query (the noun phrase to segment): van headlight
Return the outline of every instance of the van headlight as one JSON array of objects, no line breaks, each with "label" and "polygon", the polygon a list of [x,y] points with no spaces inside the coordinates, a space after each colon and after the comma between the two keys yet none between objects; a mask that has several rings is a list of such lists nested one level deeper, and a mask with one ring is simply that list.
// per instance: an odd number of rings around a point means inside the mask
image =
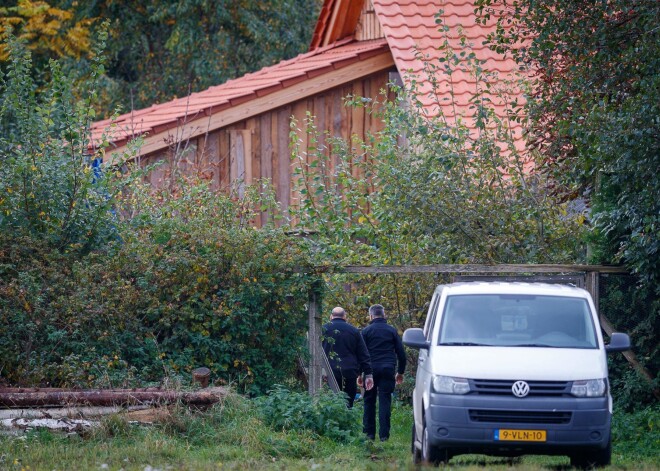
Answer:
[{"label": "van headlight", "polygon": [[466,394],[470,392],[470,388],[468,380],[464,378],[460,378],[438,375],[433,378],[432,386],[435,392],[445,394]]},{"label": "van headlight", "polygon": [[604,396],[607,390],[607,384],[605,379],[594,379],[592,380],[584,380],[574,381],[571,390],[571,394],[577,397],[600,397]]}]

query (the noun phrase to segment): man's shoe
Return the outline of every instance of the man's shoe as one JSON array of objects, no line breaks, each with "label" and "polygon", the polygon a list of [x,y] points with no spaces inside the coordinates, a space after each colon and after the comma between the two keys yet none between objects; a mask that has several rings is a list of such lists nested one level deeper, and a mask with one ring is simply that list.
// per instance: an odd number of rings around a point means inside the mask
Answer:
[{"label": "man's shoe", "polygon": [[389,437],[381,437],[380,440],[381,442],[385,442],[389,440]]},{"label": "man's shoe", "polygon": [[367,437],[366,435],[367,439],[372,441],[375,440],[375,436],[373,435],[367,435]]}]

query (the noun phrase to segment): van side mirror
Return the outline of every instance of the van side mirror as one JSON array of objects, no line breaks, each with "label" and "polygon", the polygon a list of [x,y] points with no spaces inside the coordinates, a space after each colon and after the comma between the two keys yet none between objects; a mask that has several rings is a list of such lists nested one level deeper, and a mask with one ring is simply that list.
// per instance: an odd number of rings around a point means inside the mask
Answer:
[{"label": "van side mirror", "polygon": [[607,353],[616,352],[621,352],[629,350],[631,346],[630,341],[628,334],[622,333],[612,333],[610,339],[610,343],[604,346]]},{"label": "van side mirror", "polygon": [[428,349],[431,343],[427,341],[423,331],[421,328],[410,328],[406,330],[405,329],[402,340],[404,345],[412,348],[423,349]]}]

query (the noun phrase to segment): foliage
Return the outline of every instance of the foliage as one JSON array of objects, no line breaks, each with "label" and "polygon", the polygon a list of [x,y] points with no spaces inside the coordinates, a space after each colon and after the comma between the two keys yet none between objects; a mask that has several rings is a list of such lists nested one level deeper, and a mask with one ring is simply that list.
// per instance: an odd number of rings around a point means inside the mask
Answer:
[{"label": "foliage", "polygon": [[542,154],[549,172],[559,182],[559,191],[570,197],[580,195],[591,199],[591,218],[593,226],[594,262],[623,262],[639,275],[641,281],[657,291],[660,274],[659,248],[660,182],[657,170],[660,166],[660,50],[657,23],[660,7],[657,2],[620,0],[604,2],[581,2],[569,0],[515,1],[504,12],[491,0],[478,0],[477,5],[486,20],[492,15],[498,18],[498,29],[488,40],[498,51],[511,53],[518,63],[535,72],[534,93],[528,102],[532,124],[531,141]]},{"label": "foliage", "polygon": [[[33,3],[42,18],[46,9],[73,16],[70,22],[81,25],[86,32],[102,19],[110,23],[109,62],[107,72],[102,78],[99,93],[103,99],[103,106],[98,109],[108,115],[108,111],[120,107],[125,110],[141,108],[199,91],[304,52],[308,46],[321,1],[279,0],[265,2],[250,0],[226,0],[220,1],[198,0],[162,0],[147,2],[132,0],[117,1],[103,0],[72,2],[68,0],[51,0],[50,5],[43,2]],[[84,73],[89,67],[88,56],[73,51],[66,56],[65,67],[73,73]],[[72,32],[54,22],[49,24],[58,37]],[[39,37],[27,38],[31,47],[37,47]],[[47,36],[47,45],[54,41]]]},{"label": "foliage", "polygon": [[[411,409],[394,403],[392,413],[392,435],[387,443],[354,440],[347,443],[310,433],[306,430],[277,430],[261,421],[259,407],[251,400],[232,394],[222,403],[206,411],[194,411],[178,408],[166,419],[149,427],[137,427],[121,416],[104,420],[100,428],[82,436],[66,436],[48,431],[35,431],[21,437],[0,435],[0,468],[9,470],[94,469],[103,468],[136,471],[172,468],[185,470],[234,469],[282,469],[307,470],[311,467],[327,470],[362,469],[370,470],[389,469],[406,470],[412,468],[410,452]],[[657,469],[657,411],[650,409],[637,414],[614,413],[613,465],[605,469]],[[567,459],[563,457],[528,456],[514,460],[476,455],[464,455],[453,459],[451,465],[466,471],[493,470],[523,470],[568,469]]]},{"label": "foliage", "polygon": [[[214,376],[252,392],[262,391],[291,374],[304,347],[306,320],[307,278],[297,271],[306,261],[302,248],[279,229],[245,227],[238,208],[254,212],[256,206],[247,199],[234,202],[228,197],[211,193],[205,186],[183,186],[181,195],[143,195],[135,187],[121,212],[132,211],[134,217],[121,226],[122,241],[106,251],[93,253],[78,261],[37,246],[32,240],[3,239],[1,255],[0,311],[2,360],[0,367],[6,379],[19,384],[86,385],[112,386],[120,379],[133,385],[140,381],[158,381],[165,375],[179,375],[203,365],[211,368]],[[12,329],[11,325],[21,325],[23,329]]]},{"label": "foliage", "polygon": [[[6,75],[0,78],[0,219],[0,230],[43,239],[61,251],[86,252],[116,237],[115,222],[112,211],[116,198],[126,180],[111,173],[104,175],[95,165],[102,157],[102,150],[91,150],[89,139],[90,124],[95,117],[93,105],[97,97],[94,87],[94,79],[104,72],[103,60],[97,54],[88,83],[91,85],[77,91],[83,96],[79,99],[74,96],[71,82],[63,73],[59,62],[50,62],[51,80],[40,90],[32,79],[31,55],[20,42],[10,37],[7,44],[11,57]],[[105,35],[101,34],[97,52],[104,48]]]},{"label": "foliage", "polygon": [[660,384],[656,375],[660,369],[660,344],[658,336],[660,329],[660,301],[650,287],[640,287],[634,275],[601,275],[599,285],[599,311],[612,325],[615,331],[628,333],[631,337],[632,349],[638,361],[655,380],[651,383],[644,377],[620,354],[608,356],[611,386],[616,407],[628,411],[636,410],[657,401],[653,394],[653,389],[658,390]]},{"label": "foliage", "polygon": [[657,451],[660,440],[660,409],[657,404],[632,413],[625,413],[615,409],[613,418],[612,439],[614,446],[614,452],[617,454],[625,455],[632,461],[642,462],[649,458],[653,458],[657,459]]},{"label": "foliage", "polygon": [[[570,263],[584,260],[582,216],[552,197],[548,179],[536,170],[531,156],[520,151],[511,121],[519,112],[508,99],[508,85],[499,89],[495,84],[502,81],[471,53],[469,44],[465,38],[465,51],[455,52],[446,41],[440,61],[426,65],[429,82],[437,88],[444,83],[453,83],[455,74],[469,73],[476,83],[470,114],[456,119],[442,114],[435,117],[426,116],[418,99],[420,91],[414,86],[409,90],[390,89],[387,96],[397,95],[394,100],[383,99],[376,103],[360,97],[352,97],[349,106],[363,106],[383,120],[386,128],[367,142],[347,142],[320,135],[311,116],[291,133],[296,167],[296,189],[300,195],[299,207],[293,213],[299,225],[309,231],[317,264],[366,264],[511,263]],[[349,315],[366,309],[370,303],[378,302],[384,305],[399,328],[420,324],[433,285],[446,280],[436,276],[384,277],[376,278],[334,277],[332,296],[348,308]],[[493,102],[508,102],[509,120],[495,113]],[[306,133],[307,152],[298,148],[298,135]]]},{"label": "foliage", "polygon": [[178,377],[203,364],[211,368],[215,377],[251,392],[263,391],[292,372],[304,347],[308,277],[300,272],[306,264],[304,244],[286,235],[284,230],[271,226],[258,230],[251,225],[257,213],[266,209],[275,216],[278,208],[267,188],[249,187],[242,198],[214,193],[204,184],[193,181],[174,182],[159,193],[139,182],[143,174],[123,160],[112,162],[126,173],[99,163],[104,153],[89,146],[89,125],[94,116],[92,104],[98,96],[96,79],[104,72],[100,44],[92,76],[82,89],[84,100],[77,100],[58,62],[51,63],[52,79],[39,90],[30,78],[30,54],[14,40],[10,42],[11,62],[0,92],[0,158],[0,371],[5,381],[22,385],[100,386],[133,385]]},{"label": "foliage", "polygon": [[357,424],[359,418],[355,409],[348,409],[342,395],[337,395],[328,390],[322,390],[317,396],[311,396],[307,393],[291,391],[280,385],[275,385],[274,389],[269,391],[268,395],[256,399],[264,421],[276,430],[306,430],[325,437],[342,442],[347,442],[357,437],[358,431]]},{"label": "foliage", "polygon": [[19,0],[16,6],[0,8],[0,61],[7,61],[10,56],[10,52],[5,42],[11,34],[26,42],[28,48],[46,64],[49,58],[57,59],[64,57],[79,59],[84,55],[91,52],[91,27],[94,19],[86,18],[76,21],[73,9],[65,9],[52,6],[43,1]]}]

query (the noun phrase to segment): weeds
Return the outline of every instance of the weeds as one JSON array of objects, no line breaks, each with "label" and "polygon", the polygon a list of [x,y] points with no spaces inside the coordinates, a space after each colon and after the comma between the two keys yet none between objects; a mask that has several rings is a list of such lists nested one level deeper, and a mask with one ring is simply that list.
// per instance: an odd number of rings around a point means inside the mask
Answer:
[{"label": "weeds", "polygon": [[311,396],[307,393],[291,391],[280,385],[276,385],[274,390],[270,391],[268,395],[257,399],[256,402],[261,412],[263,420],[276,430],[299,430],[303,429],[325,437],[345,443],[357,438],[358,434],[357,424],[359,417],[354,409],[347,409],[344,399],[326,390],[315,396]]},{"label": "weeds", "polygon": [[[132,471],[151,469],[201,470],[235,469],[366,470],[412,470],[410,451],[411,408],[396,401],[392,411],[392,435],[387,443],[363,441],[355,431],[359,429],[362,409],[359,401],[351,412],[338,397],[328,394],[315,398],[279,387],[266,398],[254,400],[232,393],[221,403],[206,411],[195,411],[182,407],[174,407],[164,421],[149,427],[134,426],[122,416],[106,417],[98,429],[84,436],[66,436],[38,429],[21,438],[0,436],[0,470],[79,470],[102,469]],[[614,452],[612,469],[659,469],[660,462],[657,456],[659,412],[657,407],[631,414],[617,413],[614,418]],[[475,455],[465,455],[451,459],[450,468],[462,471],[487,470],[569,470],[568,460],[563,457],[532,456],[513,460]],[[352,431],[348,441],[341,441],[342,433],[334,437],[333,427],[313,429],[316,420],[325,420]],[[310,407],[319,408],[316,414]]]}]

